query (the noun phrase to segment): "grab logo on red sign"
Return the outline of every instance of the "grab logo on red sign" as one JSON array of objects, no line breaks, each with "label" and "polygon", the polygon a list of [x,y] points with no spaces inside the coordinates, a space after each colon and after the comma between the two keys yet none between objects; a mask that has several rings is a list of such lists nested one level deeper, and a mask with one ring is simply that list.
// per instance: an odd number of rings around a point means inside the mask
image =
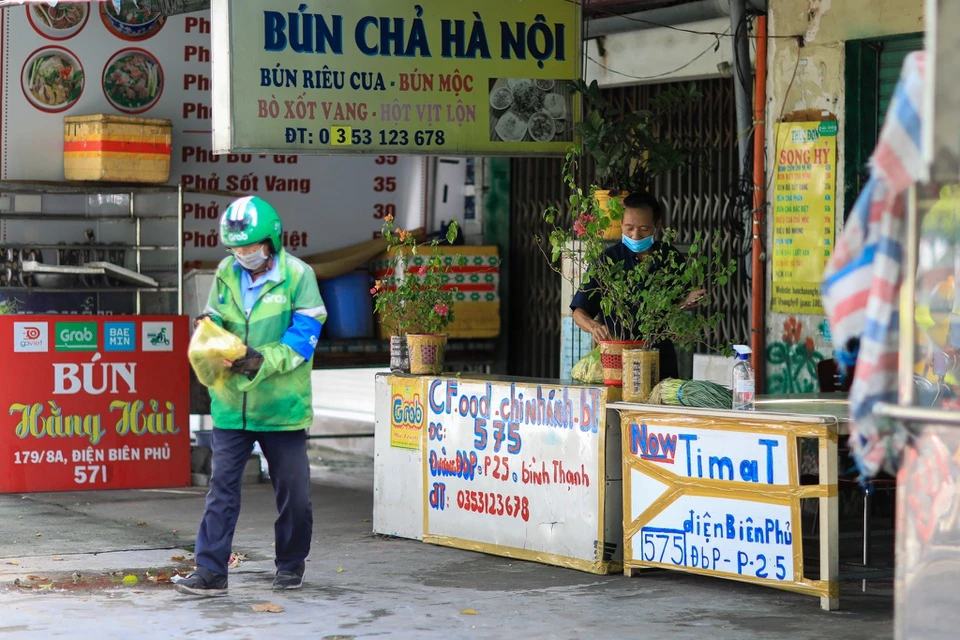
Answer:
[{"label": "grab logo on red sign", "polygon": [[43,323],[14,322],[14,352],[48,352],[48,325]]}]

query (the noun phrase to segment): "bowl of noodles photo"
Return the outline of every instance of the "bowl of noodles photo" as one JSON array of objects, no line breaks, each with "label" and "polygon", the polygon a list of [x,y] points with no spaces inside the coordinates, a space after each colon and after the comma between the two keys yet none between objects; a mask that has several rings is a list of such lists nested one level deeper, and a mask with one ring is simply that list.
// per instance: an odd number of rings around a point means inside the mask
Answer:
[{"label": "bowl of noodles photo", "polygon": [[24,95],[33,106],[42,111],[53,113],[64,111],[73,106],[81,97],[85,84],[85,76],[83,68],[76,56],[65,48],[50,46],[35,51],[26,60],[21,73],[21,84]]},{"label": "bowl of noodles photo", "polygon": [[53,5],[46,3],[27,4],[26,8],[28,20],[33,28],[44,37],[53,40],[64,40],[71,37],[83,29],[89,17],[90,9],[89,3],[73,2],[61,2]]},{"label": "bowl of noodles photo", "polygon": [[152,54],[142,49],[129,48],[117,52],[105,65],[102,78],[103,91],[109,103],[119,111],[132,114],[144,112],[154,106],[161,96],[164,83],[163,73],[159,63]]},{"label": "bowl of noodles photo", "polygon": [[141,0],[121,0],[119,12],[112,1],[106,1],[101,4],[101,11],[106,27],[121,37],[129,39],[140,39],[152,36],[163,25],[162,14],[156,2],[146,3]]}]

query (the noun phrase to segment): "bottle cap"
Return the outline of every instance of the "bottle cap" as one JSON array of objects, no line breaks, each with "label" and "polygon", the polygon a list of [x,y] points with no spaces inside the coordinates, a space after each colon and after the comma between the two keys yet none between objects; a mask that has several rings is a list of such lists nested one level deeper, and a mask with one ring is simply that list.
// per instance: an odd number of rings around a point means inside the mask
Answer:
[{"label": "bottle cap", "polygon": [[736,353],[736,360],[747,360],[752,351],[749,346],[743,345],[733,345],[733,348]]}]

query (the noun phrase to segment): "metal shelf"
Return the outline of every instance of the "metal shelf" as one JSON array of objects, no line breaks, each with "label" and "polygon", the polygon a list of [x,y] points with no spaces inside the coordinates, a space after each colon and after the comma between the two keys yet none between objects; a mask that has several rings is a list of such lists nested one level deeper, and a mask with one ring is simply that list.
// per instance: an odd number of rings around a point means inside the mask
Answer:
[{"label": "metal shelf", "polygon": [[71,195],[104,194],[113,194],[126,195],[131,193],[140,194],[158,194],[162,193],[177,194],[179,189],[179,185],[146,185],[134,183],[43,181],[29,181],[7,180],[0,182],[0,192],[18,194],[36,194],[43,195],[48,194]]},{"label": "metal shelf", "polygon": [[52,249],[75,250],[118,250],[122,249],[136,251],[156,250],[159,251],[177,251],[179,247],[172,245],[145,245],[111,244],[106,245],[98,244],[58,244],[36,243],[1,243],[0,247],[5,248],[28,249]]},{"label": "metal shelf", "polygon": [[31,287],[14,287],[6,286],[0,288],[0,292],[9,292],[30,294],[57,293],[76,293],[80,294],[85,293],[174,293],[180,290],[176,287],[85,287],[79,286],[67,288],[48,288],[35,286]]},{"label": "metal shelf", "polygon": [[[25,213],[0,213],[0,221],[22,220],[35,222],[80,221],[124,222],[133,225],[134,241],[130,244],[59,244],[47,243],[37,244],[19,243],[2,245],[7,248],[106,252],[124,250],[135,253],[135,272],[143,275],[145,265],[141,254],[145,251],[177,251],[176,268],[168,271],[177,273],[176,286],[163,285],[156,287],[122,286],[45,288],[41,287],[0,287],[0,291],[25,296],[49,293],[133,294],[135,298],[135,314],[141,313],[141,295],[153,293],[176,293],[175,314],[183,313],[183,187],[179,185],[151,185],[124,183],[29,181],[8,181],[0,181],[0,193],[12,194],[63,195],[130,195],[126,204],[127,212],[122,215],[113,214]],[[176,196],[176,206],[167,208],[176,210],[175,214],[162,214],[141,216],[136,213],[135,196],[144,194],[164,194]],[[168,224],[176,234],[177,245],[143,244],[144,224],[161,220],[176,220]],[[153,268],[153,273],[164,270]]]},{"label": "metal shelf", "polygon": [[[47,214],[33,213],[0,212],[0,220],[38,220],[61,221],[80,221],[84,220],[120,222],[129,223],[134,221],[135,219],[126,214],[119,215],[79,213],[75,214],[67,213]],[[156,215],[146,215],[139,218],[142,221],[159,220],[166,220],[178,217],[176,214],[160,214]]]}]

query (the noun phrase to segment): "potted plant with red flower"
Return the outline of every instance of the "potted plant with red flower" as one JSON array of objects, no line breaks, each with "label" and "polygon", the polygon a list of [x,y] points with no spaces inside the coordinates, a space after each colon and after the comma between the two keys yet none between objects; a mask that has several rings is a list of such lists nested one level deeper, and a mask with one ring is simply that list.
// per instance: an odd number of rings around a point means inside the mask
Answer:
[{"label": "potted plant with red flower", "polygon": [[[451,266],[464,266],[467,260],[457,253],[450,264],[445,264],[445,256],[439,250],[440,238],[423,243],[412,233],[396,226],[393,216],[388,215],[384,220],[382,233],[387,242],[394,276],[375,282],[371,292],[374,296],[374,307],[391,335],[391,369],[404,371],[408,362],[410,374],[442,374],[447,336],[442,332],[454,319],[454,302],[457,289],[449,284],[447,275]],[[458,228],[456,222],[451,222],[446,234],[447,242],[452,243],[457,236]]]}]

